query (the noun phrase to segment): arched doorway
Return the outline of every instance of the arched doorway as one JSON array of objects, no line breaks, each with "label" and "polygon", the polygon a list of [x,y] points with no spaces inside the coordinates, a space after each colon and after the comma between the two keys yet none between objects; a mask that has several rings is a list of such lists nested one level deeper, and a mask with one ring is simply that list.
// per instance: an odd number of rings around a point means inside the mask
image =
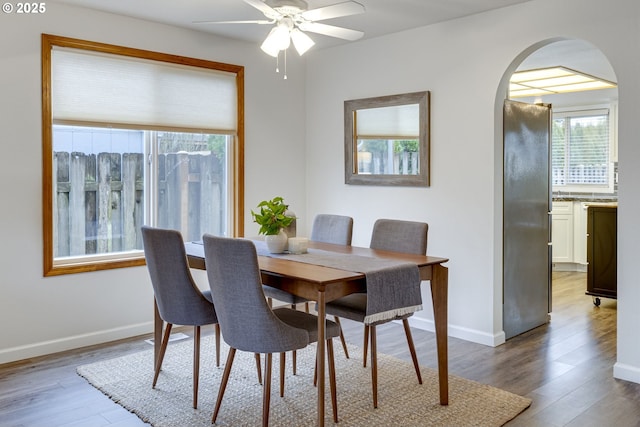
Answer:
[{"label": "arched doorway", "polygon": [[[586,206],[592,203],[614,203],[617,199],[617,153],[615,140],[617,120],[617,88],[527,96],[516,100],[532,104],[542,103],[551,105],[553,110],[552,131],[561,123],[568,123],[568,117],[579,125],[587,122],[587,118],[597,116],[605,117],[610,130],[610,138],[607,145],[606,160],[598,160],[604,164],[602,176],[597,183],[571,176],[574,166],[582,167],[582,171],[595,169],[593,165],[584,164],[571,166],[569,156],[576,156],[580,146],[559,152],[559,135],[555,135],[551,165],[553,186],[550,194],[555,202],[554,206],[561,206],[563,210],[560,216],[553,208],[552,220],[554,233],[551,259],[553,270],[583,273],[586,279],[587,262],[586,257]],[[509,94],[507,87],[512,74],[517,71],[541,69],[560,66],[616,83],[616,76],[608,60],[596,47],[582,40],[563,40],[555,39],[541,42],[529,48],[516,58],[502,80],[501,88],[504,92],[496,97],[496,113]],[[514,302],[504,299],[503,330],[514,330],[508,323],[518,318],[518,307],[506,306]],[[510,293],[522,294],[522,306],[526,305],[527,293],[512,289],[513,281],[503,275],[503,296]],[[503,224],[508,224],[508,209],[504,209]],[[567,135],[567,144],[574,144]],[[559,165],[564,156],[565,165]],[[504,169],[500,178],[504,179]],[[539,286],[548,286],[545,282]],[[507,238],[505,230],[503,237]]]}]

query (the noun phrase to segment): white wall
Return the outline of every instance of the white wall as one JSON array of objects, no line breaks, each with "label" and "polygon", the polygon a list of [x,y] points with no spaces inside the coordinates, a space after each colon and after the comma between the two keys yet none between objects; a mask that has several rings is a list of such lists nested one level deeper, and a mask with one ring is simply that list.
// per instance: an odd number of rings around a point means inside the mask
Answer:
[{"label": "white wall", "polygon": [[[0,321],[5,326],[0,333],[0,363],[151,330],[151,290],[144,267],[42,279],[41,206],[40,32],[44,32],[239,64],[246,66],[246,234],[256,233],[248,212],[258,201],[274,195],[274,186],[301,218],[299,226],[304,234],[316,212],[347,213],[355,218],[354,245],[368,245],[372,223],[378,217],[399,217],[430,222],[429,253],[450,258],[450,335],[494,346],[503,340],[501,298],[501,104],[508,76],[534,45],[552,39],[581,38],[599,47],[611,62],[619,81],[619,244],[618,361],[615,376],[640,382],[640,345],[636,334],[640,319],[637,257],[640,226],[635,218],[640,208],[640,154],[635,124],[640,116],[640,59],[636,48],[640,39],[640,3],[635,0],[534,0],[517,6],[384,37],[307,53],[306,77],[303,63],[289,61],[289,79],[284,83],[273,71],[273,62],[254,45],[119,16],[50,4],[44,16],[0,15],[0,142],[5,154],[0,172],[4,202],[0,211]],[[422,90],[432,91],[432,139],[431,188],[393,188],[344,185],[343,173],[343,100]],[[428,302],[423,312],[413,318],[415,325],[430,329],[432,316]],[[272,164],[282,161],[285,166],[272,168]]]},{"label": "white wall", "polygon": [[[428,253],[449,258],[449,335],[496,346],[504,341],[502,326],[502,157],[501,110],[508,77],[536,45],[559,39],[582,39],[597,46],[611,62],[619,81],[619,158],[620,182],[619,191],[618,360],[615,376],[640,382],[640,343],[636,333],[640,320],[640,288],[637,284],[637,259],[640,227],[634,219],[640,207],[640,149],[636,128],[640,110],[640,61],[637,48],[640,37],[640,3],[635,0],[616,0],[609,2],[598,0],[535,0],[517,6],[321,51],[309,56],[307,66],[307,208],[309,217],[323,211],[349,214],[354,217],[354,245],[368,245],[371,227],[376,218],[389,217],[425,221],[430,223]],[[344,185],[343,172],[343,146],[343,101],[420,90],[431,90],[431,186],[427,188],[398,188]],[[412,318],[413,325],[432,330],[432,312],[428,305],[430,295],[425,285],[425,310]]]},{"label": "white wall", "polygon": [[[284,196],[298,214],[305,215],[304,158],[304,63],[294,56],[288,60],[288,81],[274,72],[276,61],[262,53],[257,45],[214,37],[207,34],[100,12],[48,3],[46,13],[42,15],[0,14],[0,145],[2,152],[0,179],[3,185],[0,215],[0,324],[5,325],[0,332],[0,363],[152,331],[152,293],[146,267],[131,268],[46,278],[42,277],[42,185],[40,41],[41,32],[229,63],[245,66],[245,132],[246,202],[245,229],[249,236],[257,231],[247,212],[261,200],[278,195]],[[206,277],[199,275],[201,285],[207,287]]]}]

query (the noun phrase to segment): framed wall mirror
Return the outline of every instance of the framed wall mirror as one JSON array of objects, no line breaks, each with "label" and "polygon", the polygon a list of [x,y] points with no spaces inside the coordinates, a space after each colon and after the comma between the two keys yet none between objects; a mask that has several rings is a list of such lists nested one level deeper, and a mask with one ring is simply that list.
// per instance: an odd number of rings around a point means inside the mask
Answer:
[{"label": "framed wall mirror", "polygon": [[361,185],[414,186],[429,186],[430,91],[419,92],[344,101],[345,155],[345,183]]}]

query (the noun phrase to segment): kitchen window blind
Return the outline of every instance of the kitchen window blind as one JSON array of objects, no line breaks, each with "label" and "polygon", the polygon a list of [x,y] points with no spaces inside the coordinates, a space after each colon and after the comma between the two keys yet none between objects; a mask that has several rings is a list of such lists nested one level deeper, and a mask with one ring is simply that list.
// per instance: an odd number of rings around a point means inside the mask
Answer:
[{"label": "kitchen window blind", "polygon": [[554,113],[553,117],[552,156],[552,180],[554,188],[572,186],[583,186],[588,187],[609,186],[610,176],[610,127],[609,112],[606,108],[597,110],[575,111]]}]

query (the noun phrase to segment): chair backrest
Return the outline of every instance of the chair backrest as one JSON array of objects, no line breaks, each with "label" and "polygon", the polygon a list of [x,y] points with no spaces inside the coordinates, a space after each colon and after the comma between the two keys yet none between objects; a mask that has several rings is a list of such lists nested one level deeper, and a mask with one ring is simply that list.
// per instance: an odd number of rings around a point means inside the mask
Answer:
[{"label": "chair backrest", "polygon": [[212,304],[203,295],[193,280],[189,268],[183,239],[179,231],[155,228],[144,226],[141,229],[142,233],[145,257],[153,288],[160,316],[165,321],[172,324],[198,326],[217,323],[216,313]]},{"label": "chair backrest", "polygon": [[386,219],[378,219],[373,226],[370,248],[376,249],[415,254],[426,254],[427,248],[428,223],[410,221]]},{"label": "chair backrest", "polygon": [[328,214],[318,214],[314,219],[310,240],[318,242],[345,245],[351,245],[352,240],[353,218],[348,216]]},{"label": "chair backrest", "polygon": [[263,292],[255,245],[249,240],[221,237],[205,234],[203,238],[207,274],[212,295],[216,308],[223,339],[230,346],[239,350],[257,353],[274,353],[303,348],[309,343],[308,331],[290,326],[278,319],[268,305]]}]

